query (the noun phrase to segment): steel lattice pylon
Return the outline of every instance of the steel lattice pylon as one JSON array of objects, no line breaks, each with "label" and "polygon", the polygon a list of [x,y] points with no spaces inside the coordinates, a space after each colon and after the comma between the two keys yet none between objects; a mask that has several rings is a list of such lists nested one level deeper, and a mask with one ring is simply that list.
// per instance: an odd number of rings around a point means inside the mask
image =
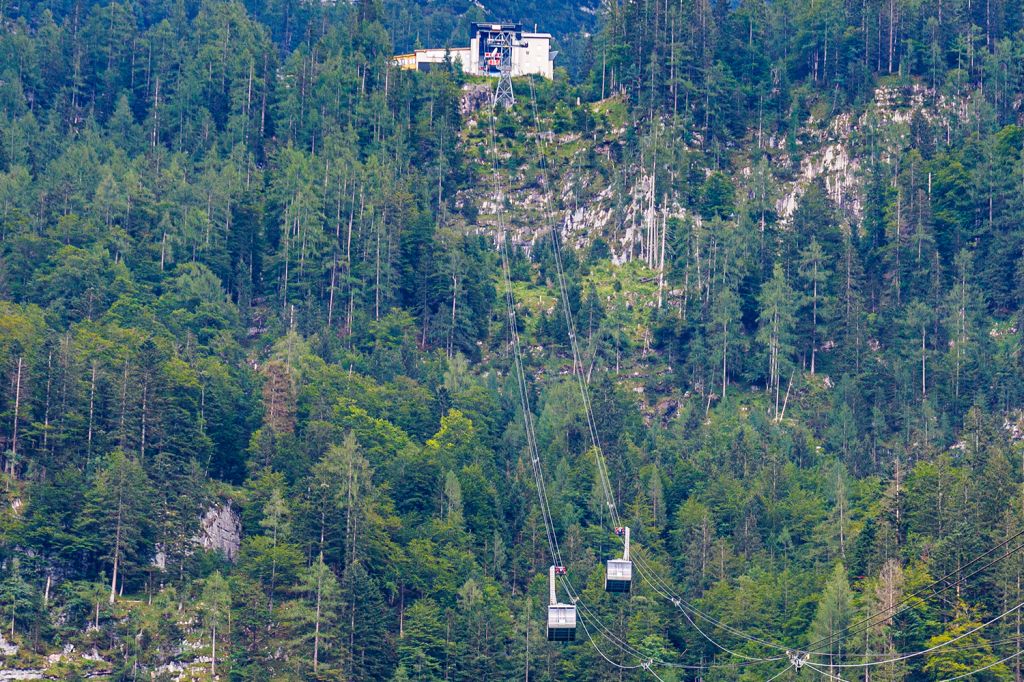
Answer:
[{"label": "steel lattice pylon", "polygon": [[499,77],[494,96],[494,106],[503,105],[509,108],[516,102],[512,84],[512,49],[517,43],[516,32],[512,30],[502,30],[491,35],[488,40],[488,45],[500,60],[499,67]]}]

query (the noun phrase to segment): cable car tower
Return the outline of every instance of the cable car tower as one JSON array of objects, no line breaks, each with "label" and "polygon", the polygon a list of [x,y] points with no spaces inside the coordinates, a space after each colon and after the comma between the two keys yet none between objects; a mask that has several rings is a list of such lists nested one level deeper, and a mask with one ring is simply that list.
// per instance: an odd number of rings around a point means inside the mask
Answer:
[{"label": "cable car tower", "polygon": [[513,48],[527,45],[522,41],[522,32],[518,25],[512,24],[495,24],[487,35],[486,42],[488,66],[498,69],[498,82],[495,90],[494,101],[495,106],[502,105],[506,107],[510,107],[516,102],[512,84],[513,56]]}]

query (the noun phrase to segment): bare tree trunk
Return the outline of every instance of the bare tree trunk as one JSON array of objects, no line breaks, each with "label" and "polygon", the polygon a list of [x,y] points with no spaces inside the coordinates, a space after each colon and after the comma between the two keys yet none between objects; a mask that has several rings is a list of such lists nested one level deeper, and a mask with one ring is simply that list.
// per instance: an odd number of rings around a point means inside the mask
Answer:
[{"label": "bare tree trunk", "polygon": [[11,454],[8,462],[10,478],[7,482],[7,488],[9,491],[10,483],[10,479],[14,478],[15,474],[15,464],[17,456],[19,417],[21,392],[23,363],[23,356],[18,356],[15,385],[15,397],[13,423],[11,445]]},{"label": "bare tree trunk", "polygon": [[890,75],[893,71],[894,47],[895,15],[896,17],[895,4],[895,0],[890,0],[889,5],[889,24],[888,47],[888,72]]},{"label": "bare tree trunk", "polygon": [[126,439],[127,435],[125,429],[127,392],[128,372],[128,359],[126,356],[123,373],[121,400],[121,405],[119,425],[120,446],[124,447],[126,443]]},{"label": "bare tree trunk", "polygon": [[[351,275],[352,267],[351,248],[353,225],[353,221],[355,213],[353,210],[350,215],[348,227],[348,232],[346,240],[346,274],[348,278],[348,284],[349,294],[347,312],[346,329],[349,335],[352,331],[354,313],[355,293]],[[360,207],[359,211],[360,219],[360,228],[362,232],[362,219],[364,207],[364,194],[360,190]],[[353,197],[353,208],[354,210],[354,195]]]},{"label": "bare tree trunk", "polygon": [[321,565],[318,569],[317,591],[316,600],[315,625],[314,640],[313,663],[313,669],[314,673],[318,673],[318,663],[319,653],[321,617],[322,575],[319,574],[319,570],[322,566],[322,552],[320,558]]},{"label": "bare tree trunk", "polygon": [[90,386],[89,411],[89,417],[87,435],[87,457],[86,468],[88,468],[91,458],[94,427],[94,419],[95,397],[96,386],[97,364],[93,359],[92,364]]},{"label": "bare tree trunk", "polygon": [[921,377],[922,399],[923,401],[926,397],[926,343],[925,326],[922,324],[921,351]]},{"label": "bare tree trunk", "polygon": [[664,216],[662,222],[661,237],[659,255],[659,262],[658,266],[659,270],[658,297],[658,308],[661,309],[663,301],[665,266],[665,252],[667,228],[667,216]]},{"label": "bare tree trunk", "polygon": [[44,423],[42,447],[44,453],[47,449],[50,420],[51,392],[52,376],[52,351],[48,354],[47,369],[47,376],[44,415]]},{"label": "bare tree trunk", "polygon": [[374,296],[374,319],[379,321],[380,315],[380,286],[381,264],[380,260],[381,256],[381,230],[384,229],[384,218],[382,217],[381,225],[376,232],[375,267]]},{"label": "bare tree trunk", "polygon": [[812,338],[811,361],[810,372],[813,377],[815,373],[816,347],[817,343],[817,292],[818,262],[816,258],[814,266],[814,275],[812,313]]},{"label": "bare tree trunk", "polygon": [[109,599],[110,604],[114,603],[117,592],[116,590],[119,565],[121,537],[121,527],[123,507],[122,502],[123,490],[119,493],[115,537],[115,543],[111,584]]},{"label": "bare tree trunk", "polygon": [[141,422],[140,445],[140,459],[144,459],[145,454],[146,442],[147,414],[148,390],[148,383],[144,383],[143,388],[142,405]]},{"label": "bare tree trunk", "polygon": [[451,324],[448,337],[448,343],[447,354],[448,358],[453,357],[453,353],[455,330],[456,320],[458,285],[458,277],[453,273],[452,276],[453,284],[452,301]]},{"label": "bare tree trunk", "polygon": [[724,400],[726,396],[727,376],[727,360],[728,338],[728,320],[725,320],[723,324],[723,348],[722,371],[722,400]]}]

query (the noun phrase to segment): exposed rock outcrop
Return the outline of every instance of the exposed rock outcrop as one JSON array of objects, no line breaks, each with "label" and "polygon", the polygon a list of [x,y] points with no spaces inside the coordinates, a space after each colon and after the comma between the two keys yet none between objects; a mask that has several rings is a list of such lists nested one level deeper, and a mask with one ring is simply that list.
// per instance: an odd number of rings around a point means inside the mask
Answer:
[{"label": "exposed rock outcrop", "polygon": [[490,104],[493,90],[491,86],[486,84],[467,84],[463,86],[459,104],[460,112],[463,116],[469,115]]},{"label": "exposed rock outcrop", "polygon": [[[785,171],[775,173],[775,209],[784,224],[792,218],[808,185],[819,179],[847,222],[856,225],[862,218],[866,184],[864,163],[867,140],[882,144],[882,156],[893,154],[910,143],[911,122],[917,114],[940,135],[950,121],[969,119],[972,115],[967,101],[945,96],[919,84],[904,86],[881,86],[860,113],[844,113],[821,120],[810,118],[801,126],[791,151],[785,136],[772,136],[764,141],[770,164]],[[563,240],[577,249],[585,249],[599,237],[608,243],[613,261],[618,264],[650,253],[651,189],[651,177],[639,164],[623,172],[617,179],[597,176],[587,154],[604,155],[615,142],[591,142],[574,134],[546,135],[550,148],[561,146],[574,149],[551,167],[551,182],[565,203],[558,212]],[[505,198],[507,226],[514,244],[529,251],[545,231],[548,198],[536,170],[524,165],[512,178]],[[492,183],[485,182],[461,194],[457,202],[478,206],[480,216],[475,228],[484,233],[496,233],[496,212]],[[464,113],[472,113],[489,101],[490,89],[468,85],[463,94]],[[666,197],[658,196],[658,220],[675,217],[699,220],[699,215],[687,215],[679,206],[660,206]],[[741,168],[733,180],[741,187],[752,168]],[[524,148],[532,153],[536,133],[527,130]],[[470,107],[470,87],[478,98]],[[610,133],[614,137],[626,134],[618,129]]]},{"label": "exposed rock outcrop", "polygon": [[241,522],[239,516],[230,503],[214,506],[207,510],[201,522],[200,544],[204,549],[221,551],[229,561],[234,561],[237,557],[241,541]]}]

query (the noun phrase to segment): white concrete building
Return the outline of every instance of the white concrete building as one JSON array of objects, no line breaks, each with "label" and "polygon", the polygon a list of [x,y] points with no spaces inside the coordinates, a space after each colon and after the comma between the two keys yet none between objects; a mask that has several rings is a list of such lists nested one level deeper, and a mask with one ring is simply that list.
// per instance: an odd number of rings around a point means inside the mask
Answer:
[{"label": "white concrete building", "polygon": [[489,43],[491,36],[501,32],[513,31],[517,37],[512,49],[512,77],[537,74],[549,79],[553,78],[553,62],[557,53],[550,51],[551,33],[523,32],[520,24],[472,23],[470,47],[436,48],[421,49],[394,57],[395,64],[404,69],[424,71],[440,67],[448,57],[455,64],[461,64],[462,71],[472,75],[498,77],[500,61]]}]

